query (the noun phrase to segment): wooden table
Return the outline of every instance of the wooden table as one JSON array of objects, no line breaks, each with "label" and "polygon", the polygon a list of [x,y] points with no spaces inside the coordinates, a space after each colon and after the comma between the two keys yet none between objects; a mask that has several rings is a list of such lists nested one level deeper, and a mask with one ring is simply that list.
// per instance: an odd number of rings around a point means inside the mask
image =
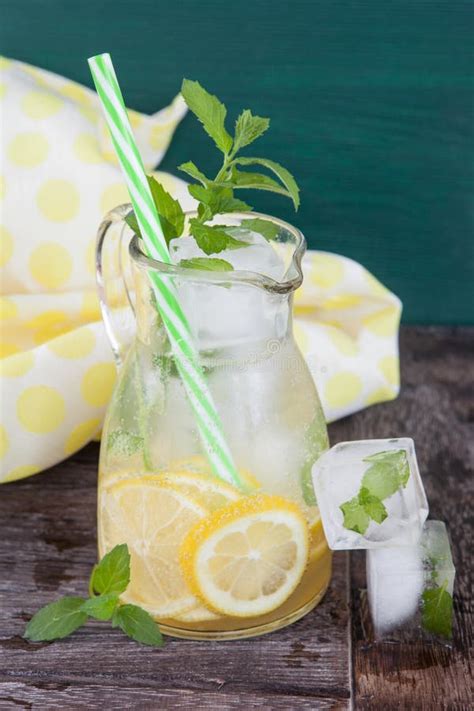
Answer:
[{"label": "wooden table", "polygon": [[474,330],[433,328],[404,328],[401,338],[403,390],[398,401],[373,407],[330,426],[331,441],[413,435],[433,518],[448,521],[458,573],[455,592],[455,638],[452,650],[443,646],[369,644],[364,637],[364,559],[358,554],[336,553],[331,587],[320,606],[294,626],[267,636],[246,641],[207,643],[169,639],[162,651],[139,646],[104,624],[93,622],[72,637],[53,644],[30,645],[21,637],[27,619],[41,606],[62,594],[85,594],[87,577],[96,556],[96,525],[95,518],[97,445],[91,445],[45,474],[0,488],[0,708],[53,709],[249,709],[417,709],[471,709],[469,654],[472,639],[469,570],[472,541],[469,526],[473,505],[469,466],[472,460],[474,402],[473,397]]}]

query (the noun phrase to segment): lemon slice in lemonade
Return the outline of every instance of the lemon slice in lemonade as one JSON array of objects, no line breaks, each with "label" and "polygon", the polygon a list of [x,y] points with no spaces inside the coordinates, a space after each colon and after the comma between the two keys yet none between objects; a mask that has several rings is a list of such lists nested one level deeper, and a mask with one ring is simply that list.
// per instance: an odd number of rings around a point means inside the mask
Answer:
[{"label": "lemon slice in lemonade", "polygon": [[314,562],[320,558],[321,556],[329,551],[322,524],[321,518],[317,517],[312,522],[309,529],[310,537],[310,546],[309,561]]},{"label": "lemon slice in lemonade", "polygon": [[215,476],[211,475],[192,473],[184,471],[180,472],[171,471],[156,475],[158,480],[166,482],[177,488],[185,494],[190,496],[196,501],[210,511],[212,511],[231,502],[238,500],[241,496],[240,492],[234,487],[220,480]]},{"label": "lemon slice in lemonade", "polygon": [[184,579],[179,562],[179,548],[184,538],[191,528],[207,514],[207,509],[177,488],[159,480],[159,476],[145,477],[121,480],[104,489],[100,497],[101,523],[99,534],[99,552],[101,556],[118,544],[127,542],[131,556],[131,578],[128,588],[121,597],[121,601],[140,605],[155,617],[168,617],[188,611],[198,606],[199,602],[189,588]]},{"label": "lemon slice in lemonade", "polygon": [[[210,476],[214,476],[210,465],[208,461],[205,457],[199,455],[195,455],[170,462],[169,471],[177,472],[201,474]],[[242,482],[247,490],[254,491],[261,489],[261,485],[257,478],[252,473],[245,469],[239,469],[239,474]]]},{"label": "lemon slice in lemonade", "polygon": [[280,606],[296,588],[305,570],[308,556],[308,528],[304,515],[296,504],[277,496],[258,495],[244,498],[217,510],[190,530],[181,548],[181,564],[192,591],[203,600],[204,604],[214,610],[228,615],[242,617],[263,615]]},{"label": "lemon slice in lemonade", "polygon": [[199,606],[187,612],[183,613],[179,615],[174,615],[173,619],[180,622],[187,623],[194,623],[212,621],[223,619],[219,615],[213,612],[207,608],[203,605],[199,605]]}]

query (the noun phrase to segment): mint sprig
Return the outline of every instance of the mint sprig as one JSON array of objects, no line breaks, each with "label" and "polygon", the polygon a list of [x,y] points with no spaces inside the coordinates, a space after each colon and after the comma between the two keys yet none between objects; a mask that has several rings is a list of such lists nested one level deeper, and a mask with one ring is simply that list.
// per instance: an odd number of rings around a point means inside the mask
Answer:
[{"label": "mint sprig", "polygon": [[[262,136],[269,129],[270,119],[254,115],[249,109],[243,110],[237,118],[233,137],[228,131],[225,124],[228,110],[219,99],[205,90],[198,82],[184,79],[182,85],[181,92],[189,108],[200,122],[223,156],[222,166],[213,179],[209,178],[191,161],[182,164],[177,168],[196,181],[188,186],[189,193],[198,202],[197,217],[189,221],[189,231],[201,249],[208,255],[219,253],[225,249],[245,247],[248,243],[233,236],[234,226],[208,224],[215,216],[235,212],[251,212],[253,208],[234,196],[234,190],[253,189],[273,192],[291,199],[296,211],[300,205],[299,189],[294,178],[288,170],[276,162],[265,158],[240,156],[240,151]],[[184,214],[178,202],[169,195],[155,178],[149,177],[150,187],[167,243],[183,234],[185,225]],[[241,226],[259,233],[267,240],[275,239],[279,231],[275,224],[261,218],[243,221]],[[130,212],[125,218],[127,223],[136,234],[140,236],[140,229],[134,214]],[[238,170],[238,166],[258,166],[269,171],[270,175],[260,172]],[[217,264],[208,267],[216,270]]]},{"label": "mint sprig", "polygon": [[112,626],[121,628],[123,632],[133,639],[143,644],[154,646],[163,646],[163,641],[159,626],[146,611],[135,605],[120,603],[119,597],[127,588],[130,581],[130,556],[127,544],[121,544],[116,546],[93,568],[89,583],[89,598],[66,596],[40,609],[27,624],[24,637],[31,642],[50,641],[68,636],[85,624],[89,618],[103,621],[112,620]]},{"label": "mint sprig", "polygon": [[363,476],[360,489],[356,496],[340,505],[344,518],[343,523],[344,527],[362,535],[366,532],[369,525],[372,520],[379,524],[386,520],[388,513],[382,501],[391,496],[401,488],[406,486],[410,475],[410,470],[405,450],[390,450],[373,454],[362,460],[370,464]]}]

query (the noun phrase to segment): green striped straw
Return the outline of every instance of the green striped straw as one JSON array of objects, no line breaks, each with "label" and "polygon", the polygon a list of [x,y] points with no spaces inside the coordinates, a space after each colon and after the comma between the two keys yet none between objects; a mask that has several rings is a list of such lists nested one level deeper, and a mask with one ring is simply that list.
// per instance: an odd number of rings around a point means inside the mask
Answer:
[{"label": "green striped straw", "polygon": [[[242,483],[223,433],[222,424],[199,362],[199,356],[194,344],[189,325],[180,305],[174,284],[170,279],[152,272],[150,277],[158,308],[167,332],[178,370],[194,413],[203,446],[215,474],[224,480],[243,488]],[[145,173],[142,161],[135,142],[120,88],[109,53],[93,56],[88,61],[116,153],[119,159],[148,256],[165,263],[172,263]]]}]

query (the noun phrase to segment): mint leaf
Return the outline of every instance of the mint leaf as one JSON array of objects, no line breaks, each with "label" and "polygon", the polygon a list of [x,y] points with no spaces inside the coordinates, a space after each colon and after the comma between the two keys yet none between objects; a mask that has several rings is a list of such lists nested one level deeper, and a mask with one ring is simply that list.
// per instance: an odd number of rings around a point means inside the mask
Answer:
[{"label": "mint leaf", "polygon": [[362,461],[371,463],[371,465],[364,474],[361,485],[366,488],[375,496],[382,500],[387,498],[394,494],[402,486],[406,486],[410,473],[405,450],[389,450],[391,451],[380,452],[367,457]]},{"label": "mint leaf", "polygon": [[127,224],[137,236],[141,237],[141,232],[134,212],[130,211],[125,217],[124,219]]},{"label": "mint leaf", "polygon": [[184,259],[179,262],[179,265],[186,268],[219,272],[228,271],[233,271],[233,266],[228,261],[217,258],[210,258],[197,257],[189,259]]},{"label": "mint leaf", "polygon": [[354,497],[341,505],[340,508],[343,514],[344,518],[343,524],[345,528],[356,532],[363,535],[366,531],[370,522],[370,518],[363,506],[359,501],[358,497]]},{"label": "mint leaf", "polygon": [[400,467],[404,465],[407,461],[406,451],[403,449],[396,450],[386,450],[378,452],[368,456],[363,459],[364,462],[380,462],[389,463],[395,466]]},{"label": "mint leaf", "polygon": [[385,506],[379,498],[371,494],[369,490],[363,487],[360,490],[358,497],[359,502],[363,507],[368,516],[379,524],[383,522],[388,516]]},{"label": "mint leaf", "polygon": [[228,154],[232,147],[232,138],[227,131],[225,127],[225,121],[227,110],[225,106],[213,95],[209,93],[196,81],[184,79],[181,88],[181,92],[186,103],[189,108],[203,125],[204,129],[213,140],[221,152]]},{"label": "mint leaf", "polygon": [[275,161],[262,158],[249,158],[239,157],[241,158],[236,158],[234,162],[241,165],[261,165],[275,174],[289,192],[293,201],[294,206],[296,211],[298,209],[300,202],[298,186],[294,178],[289,171]]},{"label": "mint leaf", "polygon": [[382,500],[391,496],[400,488],[400,482],[397,469],[382,462],[376,463],[367,469],[362,479],[361,485],[372,493],[373,495]]},{"label": "mint leaf", "polygon": [[234,248],[246,246],[246,243],[236,239],[229,235],[222,226],[212,226],[203,224],[193,217],[190,221],[190,231],[199,247],[208,255],[222,251],[229,248]]},{"label": "mint leaf", "polygon": [[211,185],[207,187],[192,184],[187,187],[190,194],[209,209],[201,214],[207,220],[211,219],[214,215],[219,214],[239,211],[244,212],[253,209],[244,202],[233,197],[233,192],[231,187],[218,187]]},{"label": "mint leaf", "polygon": [[267,240],[273,240],[279,235],[280,229],[273,221],[258,218],[242,220],[240,227],[259,233]]},{"label": "mint leaf", "polygon": [[452,596],[446,589],[446,583],[443,586],[432,589],[425,590],[422,594],[422,627],[428,632],[450,638],[452,635],[452,624],[453,602]]},{"label": "mint leaf", "polygon": [[148,181],[151,191],[153,199],[159,215],[164,235],[168,244],[171,239],[181,236],[183,231],[185,218],[184,213],[178,201],[173,198],[154,177],[148,175]]},{"label": "mint leaf", "polygon": [[233,165],[228,183],[235,189],[258,189],[272,192],[280,194],[290,198],[292,197],[288,190],[279,183],[269,176],[259,173],[246,172],[240,171]]},{"label": "mint leaf", "polygon": [[158,626],[150,615],[146,611],[139,607],[131,604],[127,604],[118,607],[114,613],[112,623],[114,627],[120,627],[124,633],[138,642],[152,646],[163,646],[163,639]]},{"label": "mint leaf", "polygon": [[[163,215],[159,215],[160,222],[167,245],[169,242],[174,237],[175,233],[175,229],[172,224],[168,222],[168,221]],[[124,219],[129,226],[138,237],[142,238],[142,236],[140,228],[134,212],[130,212]]]},{"label": "mint leaf", "polygon": [[89,616],[102,621],[110,620],[118,603],[118,595],[111,593],[105,594],[90,598],[83,603],[82,610]]},{"label": "mint leaf", "polygon": [[264,118],[252,115],[251,111],[246,108],[238,117],[236,122],[233,152],[234,155],[242,148],[252,143],[268,129],[270,122],[269,118]]},{"label": "mint leaf", "polygon": [[107,451],[116,454],[130,456],[143,447],[143,437],[131,433],[125,430],[118,429],[120,430],[115,430],[110,433],[107,438]]},{"label": "mint leaf", "polygon": [[189,161],[178,166],[178,170],[179,170],[187,174],[191,177],[197,180],[206,186],[212,181],[205,176],[197,167],[193,162]]},{"label": "mint leaf", "polygon": [[408,482],[410,475],[410,471],[409,464],[407,459],[406,452],[402,450],[402,456],[398,466],[400,482],[404,489]]},{"label": "mint leaf", "polygon": [[100,562],[94,567],[91,577],[91,589],[100,594],[113,593],[119,594],[125,591],[130,581],[130,556],[127,544],[121,544],[116,546],[102,558]]},{"label": "mint leaf", "polygon": [[25,630],[24,637],[31,641],[48,641],[66,637],[84,624],[87,620],[87,615],[82,609],[84,599],[79,597],[71,597],[67,596],[47,605],[39,610],[28,623]]}]

